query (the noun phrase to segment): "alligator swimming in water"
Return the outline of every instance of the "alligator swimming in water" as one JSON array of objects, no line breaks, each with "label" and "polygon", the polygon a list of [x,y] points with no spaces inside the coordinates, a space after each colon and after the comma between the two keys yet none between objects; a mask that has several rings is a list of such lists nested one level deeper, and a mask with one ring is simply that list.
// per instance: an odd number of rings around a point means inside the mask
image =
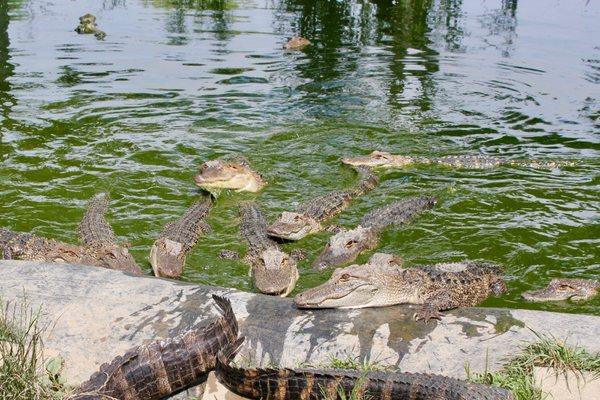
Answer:
[{"label": "alligator swimming in water", "polygon": [[258,192],[267,184],[260,175],[251,168],[247,160],[244,157],[238,156],[232,158],[224,157],[206,162],[199,167],[199,173],[194,177],[196,185],[212,193],[216,194],[222,189],[232,189],[238,191]]},{"label": "alligator swimming in water", "polygon": [[567,161],[518,160],[503,159],[495,157],[478,155],[466,155],[448,156],[429,158],[428,157],[395,155],[387,152],[378,151],[374,151],[367,156],[347,157],[342,159],[342,163],[354,166],[362,166],[386,168],[400,168],[416,164],[436,164],[455,168],[476,169],[486,169],[498,167],[503,165],[528,167],[544,169],[551,169],[566,166],[573,165],[573,162]]},{"label": "alligator swimming in water", "polygon": [[298,294],[293,300],[298,308],[356,308],[385,306],[408,303],[422,305],[415,315],[415,319],[427,321],[433,318],[440,318],[440,311],[466,306],[475,306],[492,294],[499,295],[507,290],[501,275],[501,270],[497,265],[470,261],[403,268],[400,260],[389,255],[376,254],[367,264],[353,265],[335,270],[332,276],[326,283]]},{"label": "alligator swimming in water", "polygon": [[97,39],[102,40],[106,37],[106,33],[98,28],[96,21],[96,17],[90,13],[84,15],[79,18],[80,23],[75,29],[76,32],[80,34],[93,34]]},{"label": "alligator swimming in water", "polygon": [[160,277],[177,278],[182,274],[185,263],[186,255],[196,244],[201,235],[210,231],[211,229],[204,219],[212,208],[212,200],[210,196],[206,196],[191,205],[182,217],[165,225],[163,231],[154,243],[151,249],[149,259],[155,275]]},{"label": "alligator swimming in water", "polygon": [[126,247],[119,246],[116,242],[116,238],[104,216],[108,206],[109,196],[103,193],[93,197],[90,201],[84,216],[79,226],[79,235],[84,245],[80,246],[38,236],[27,233],[15,232],[0,227],[0,250],[4,259],[15,259],[89,265],[112,269],[120,270],[136,274],[141,274],[142,270],[133,258]]},{"label": "alligator swimming in water", "polygon": [[542,289],[525,292],[521,295],[525,300],[538,302],[571,300],[578,301],[586,300],[597,295],[600,288],[600,281],[595,280],[577,279],[556,278],[551,280],[547,287]]},{"label": "alligator swimming in water", "polygon": [[222,315],[215,321],[204,328],[194,328],[176,337],[158,340],[130,349],[125,355],[116,357],[111,363],[103,364],[100,369],[78,388],[70,399],[75,400],[106,400],[110,399],[131,400],[154,400],[163,399],[204,379],[210,371],[215,368],[218,351],[236,340],[238,333],[238,325],[229,300],[212,295]]},{"label": "alligator swimming in water", "polygon": [[289,41],[284,44],[283,48],[286,50],[300,50],[307,46],[311,44],[311,42],[307,39],[303,37],[299,36],[293,36]]},{"label": "alligator swimming in water", "polygon": [[241,224],[241,233],[248,242],[248,248],[246,259],[251,266],[250,274],[253,278],[255,287],[262,293],[272,295],[287,296],[294,288],[299,276],[295,260],[287,254],[281,251],[277,243],[268,237],[266,221],[258,205],[253,202],[245,202],[240,206]]},{"label": "alligator swimming in water", "polygon": [[504,389],[433,374],[400,372],[381,372],[377,371],[365,372],[349,370],[332,369],[244,368],[230,364],[244,339],[242,337],[232,344],[228,345],[218,353],[216,374],[219,381],[234,393],[251,399],[274,400],[300,400],[335,399],[339,400],[351,398],[352,391],[358,392],[357,398],[391,400],[513,400],[514,398],[510,392]]},{"label": "alligator swimming in water", "polygon": [[344,191],[334,191],[313,199],[299,206],[295,212],[283,212],[279,218],[272,224],[268,227],[268,235],[287,240],[299,240],[310,234],[322,231],[325,228],[320,224],[327,219],[337,214],[346,208],[352,199],[373,189],[378,183],[378,179],[371,169],[366,167],[355,167],[360,176],[360,180],[356,188]]},{"label": "alligator swimming in water", "polygon": [[363,217],[359,226],[351,230],[343,230],[331,237],[325,248],[313,263],[314,268],[320,270],[332,266],[337,266],[354,261],[361,252],[376,248],[378,241],[379,232],[389,225],[399,225],[406,224],[423,211],[430,209],[436,204],[436,198],[427,196],[419,196],[395,202],[377,209],[367,214]]}]

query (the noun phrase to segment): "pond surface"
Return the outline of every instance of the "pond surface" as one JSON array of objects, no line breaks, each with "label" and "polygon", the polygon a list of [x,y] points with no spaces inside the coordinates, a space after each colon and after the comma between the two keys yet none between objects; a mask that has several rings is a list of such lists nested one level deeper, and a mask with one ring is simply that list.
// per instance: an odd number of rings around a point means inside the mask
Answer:
[{"label": "pond surface", "polygon": [[[0,226],[72,242],[87,199],[98,191],[109,190],[113,199],[109,218],[121,240],[130,242],[136,259],[150,272],[147,256],[149,247],[166,222],[179,216],[200,193],[191,180],[199,163],[222,155],[242,153],[270,183],[260,195],[223,193],[208,220],[214,231],[202,239],[188,260],[183,280],[252,290],[244,262],[218,259],[221,248],[245,252],[237,215],[239,200],[257,198],[270,218],[314,196],[355,184],[356,175],[339,161],[342,156],[366,154],[376,149],[415,155],[487,154],[505,158],[567,159],[577,161],[576,166],[552,170],[510,167],[479,171],[426,166],[380,172],[381,187],[353,202],[334,222],[347,227],[355,226],[365,212],[396,199],[423,193],[439,196],[439,206],[403,229],[384,231],[379,251],[399,253],[410,264],[477,259],[504,264],[510,293],[485,302],[486,306],[517,307],[600,314],[600,298],[584,303],[528,304],[518,297],[522,291],[543,286],[553,277],[599,278],[600,263],[600,156],[600,7],[596,1],[307,1],[9,0],[0,6]],[[308,249],[310,257],[302,263],[296,292],[325,281],[332,271],[313,272],[310,264],[329,236],[326,232],[285,247]],[[80,14],[95,13],[98,24],[108,35],[105,41],[74,33]],[[293,34],[301,34],[315,43],[302,52],[282,52],[281,47]]]}]

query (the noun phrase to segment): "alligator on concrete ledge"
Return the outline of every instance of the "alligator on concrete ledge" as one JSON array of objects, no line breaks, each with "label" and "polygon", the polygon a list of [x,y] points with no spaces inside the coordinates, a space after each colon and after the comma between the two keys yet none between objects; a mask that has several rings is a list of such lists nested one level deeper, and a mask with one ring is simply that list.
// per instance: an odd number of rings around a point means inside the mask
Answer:
[{"label": "alligator on concrete ledge", "polygon": [[251,266],[250,273],[253,278],[255,287],[262,293],[270,295],[287,296],[294,288],[299,276],[295,260],[287,254],[281,251],[277,243],[268,237],[266,221],[258,205],[253,202],[245,202],[240,206],[241,224],[241,232],[249,244],[246,259]]},{"label": "alligator on concrete ledge", "polygon": [[365,372],[335,369],[245,368],[230,364],[244,339],[242,337],[233,343],[228,345],[218,353],[216,374],[219,381],[234,393],[251,399],[274,400],[344,399],[353,398],[352,394],[356,386],[360,385],[357,398],[389,400],[395,399],[428,400],[514,400],[510,392],[501,388],[472,383],[453,378],[432,374],[400,372],[381,372],[377,371]]},{"label": "alligator on concrete ledge", "polygon": [[491,264],[467,261],[456,263],[438,264],[431,266],[415,266],[411,268],[401,268],[401,260],[390,255],[375,254],[367,264],[353,265],[335,270],[332,276],[326,283],[298,294],[294,300],[297,307],[302,308],[356,308],[385,306],[408,303],[422,305],[415,315],[415,319],[427,321],[441,316],[440,311],[467,306],[475,306],[492,294],[498,295],[506,291],[506,286],[502,278],[500,267]]},{"label": "alligator on concrete ledge", "polygon": [[600,281],[594,280],[557,278],[551,281],[546,288],[525,292],[521,295],[525,300],[538,302],[553,301],[562,301],[567,300],[580,301],[589,299],[597,295],[600,288]]},{"label": "alligator on concrete ledge", "polygon": [[378,183],[378,179],[371,169],[366,167],[355,167],[360,176],[360,180],[356,188],[345,191],[334,191],[313,199],[299,206],[295,212],[283,212],[279,218],[268,228],[268,235],[287,240],[299,240],[310,234],[318,232],[324,229],[321,223],[327,219],[337,214],[346,208],[352,199],[373,189]]},{"label": "alligator on concrete ledge", "polygon": [[156,400],[163,399],[206,378],[207,374],[215,368],[218,351],[234,341],[238,335],[238,325],[229,300],[213,295],[215,301],[222,316],[204,328],[191,329],[180,335],[172,338],[157,340],[148,344],[138,346],[117,357],[110,363],[105,364],[76,390],[70,400],[106,400],[110,399],[133,400]]},{"label": "alligator on concrete ledge", "polygon": [[212,200],[210,196],[206,196],[191,205],[182,217],[165,225],[163,231],[154,243],[151,249],[149,258],[154,274],[160,277],[177,278],[182,274],[185,263],[186,255],[195,245],[201,235],[210,231],[210,226],[203,221],[212,207]]},{"label": "alligator on concrete ledge", "polygon": [[366,156],[349,157],[341,159],[343,163],[354,166],[363,166],[385,168],[400,168],[416,164],[436,164],[455,168],[476,169],[486,169],[493,168],[505,165],[512,166],[519,166],[546,169],[551,169],[563,166],[570,166],[575,164],[570,161],[513,160],[487,156],[471,155],[445,156],[432,158],[416,156],[412,156],[394,155],[388,152],[374,151]]},{"label": "alligator on concrete ledge", "polygon": [[251,168],[247,160],[244,157],[238,156],[231,158],[225,157],[206,162],[200,166],[199,173],[194,178],[197,185],[205,190],[216,194],[222,189],[232,189],[238,191],[258,192],[267,184],[260,175]]},{"label": "alligator on concrete ledge", "polygon": [[96,17],[90,13],[84,15],[79,18],[80,23],[75,29],[76,32],[80,34],[93,34],[98,40],[102,40],[106,37],[106,33],[98,28],[96,21]]},{"label": "alligator on concrete ledge", "polygon": [[401,225],[406,224],[423,211],[430,209],[435,205],[437,199],[427,196],[419,196],[395,202],[377,209],[367,214],[363,217],[359,226],[351,230],[343,230],[331,237],[328,243],[312,265],[316,269],[321,270],[330,266],[337,266],[354,261],[361,252],[376,248],[378,241],[379,232],[389,225]]}]

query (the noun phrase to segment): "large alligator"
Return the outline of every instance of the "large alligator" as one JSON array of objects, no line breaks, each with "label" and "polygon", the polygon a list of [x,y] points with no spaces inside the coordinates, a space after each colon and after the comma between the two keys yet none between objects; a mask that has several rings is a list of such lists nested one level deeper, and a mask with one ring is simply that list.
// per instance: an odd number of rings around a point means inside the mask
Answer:
[{"label": "large alligator", "polygon": [[366,167],[355,167],[360,176],[360,180],[356,188],[344,191],[334,191],[315,198],[299,206],[295,212],[283,212],[277,220],[268,227],[268,235],[287,240],[299,240],[310,234],[321,231],[325,228],[320,224],[327,219],[337,214],[346,208],[352,199],[373,189],[378,183],[378,179],[371,169]]},{"label": "large alligator", "polygon": [[62,242],[26,233],[11,231],[0,227],[0,249],[3,259],[18,259],[36,261],[56,262],[88,265],[125,271],[130,273],[141,274],[142,270],[125,247],[117,245],[114,233],[104,217],[109,201],[107,194],[101,193],[90,200],[84,216],[79,226],[79,235],[84,245],[80,246]]},{"label": "large alligator", "polygon": [[562,301],[567,300],[580,301],[589,299],[597,295],[600,288],[600,281],[594,280],[578,279],[556,278],[551,280],[547,287],[542,289],[525,292],[521,295],[525,300],[530,301],[542,302],[547,301]]},{"label": "large alligator", "polygon": [[164,229],[151,248],[149,259],[155,275],[160,277],[177,278],[182,274],[185,263],[186,255],[195,245],[202,234],[209,232],[211,228],[204,220],[212,207],[212,200],[210,196],[206,196],[191,205],[182,217],[165,225]]},{"label": "large alligator", "polygon": [[238,333],[238,325],[229,300],[212,295],[222,315],[215,321],[203,328],[193,328],[180,335],[170,338],[157,340],[131,349],[122,356],[117,356],[112,362],[105,364],[75,391],[74,395],[68,398],[74,400],[106,400],[110,399],[129,400],[156,400],[165,398],[205,379],[208,373],[215,368],[217,355],[220,350],[236,340]]},{"label": "large alligator", "polygon": [[216,194],[222,189],[232,189],[238,191],[258,192],[267,184],[260,175],[251,168],[247,160],[244,157],[238,156],[232,158],[224,157],[206,162],[200,166],[199,173],[194,177],[196,185],[212,193]]},{"label": "large alligator", "polygon": [[240,206],[241,224],[241,232],[248,243],[248,248],[246,259],[251,266],[250,273],[253,278],[255,287],[262,293],[272,295],[287,296],[294,288],[299,276],[295,260],[280,249],[276,242],[268,237],[266,221],[258,205],[254,202],[245,202]]},{"label": "large alligator", "polygon": [[396,155],[386,152],[378,151],[374,151],[370,154],[365,156],[347,157],[342,159],[343,163],[354,166],[362,166],[386,168],[400,168],[416,164],[436,164],[455,168],[478,169],[487,169],[505,165],[512,166],[519,166],[546,169],[551,169],[574,164],[570,161],[516,160],[504,159],[496,157],[477,155],[464,155],[435,157],[431,158],[419,156],[412,156]]},{"label": "large alligator", "polygon": [[228,345],[218,353],[216,373],[218,380],[234,393],[251,399],[274,400],[292,400],[343,399],[354,398],[353,393],[357,394],[356,398],[393,400],[514,400],[513,395],[507,390],[434,374],[399,372],[386,372],[374,371],[368,372],[334,369],[245,368],[230,364],[244,339],[242,337],[233,343]]},{"label": "large alligator", "polygon": [[466,306],[475,306],[492,294],[499,295],[506,291],[506,286],[502,278],[500,268],[492,264],[469,261],[403,268],[400,261],[392,256],[376,255],[367,264],[353,265],[335,270],[332,276],[326,283],[298,294],[294,300],[298,308],[353,308],[376,307],[407,303],[422,305],[415,315],[415,319],[427,322],[429,319],[441,317],[440,311]]},{"label": "large alligator", "polygon": [[430,209],[436,204],[436,198],[428,196],[419,196],[400,201],[397,201],[374,210],[363,217],[359,226],[351,230],[342,230],[330,238],[328,243],[313,264],[314,269],[321,270],[330,266],[337,266],[354,261],[361,252],[376,248],[378,241],[379,232],[390,225],[401,225],[406,224],[423,211]]}]

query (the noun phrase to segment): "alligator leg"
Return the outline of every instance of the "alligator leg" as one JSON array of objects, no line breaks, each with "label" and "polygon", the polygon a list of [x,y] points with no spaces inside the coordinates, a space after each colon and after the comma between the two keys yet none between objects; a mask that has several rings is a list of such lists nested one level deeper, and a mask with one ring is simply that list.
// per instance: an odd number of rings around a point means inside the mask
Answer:
[{"label": "alligator leg", "polygon": [[416,321],[422,320],[426,323],[431,319],[441,319],[441,311],[447,310],[459,307],[461,305],[458,299],[453,298],[453,292],[446,290],[440,290],[431,294],[417,312],[413,316]]}]

